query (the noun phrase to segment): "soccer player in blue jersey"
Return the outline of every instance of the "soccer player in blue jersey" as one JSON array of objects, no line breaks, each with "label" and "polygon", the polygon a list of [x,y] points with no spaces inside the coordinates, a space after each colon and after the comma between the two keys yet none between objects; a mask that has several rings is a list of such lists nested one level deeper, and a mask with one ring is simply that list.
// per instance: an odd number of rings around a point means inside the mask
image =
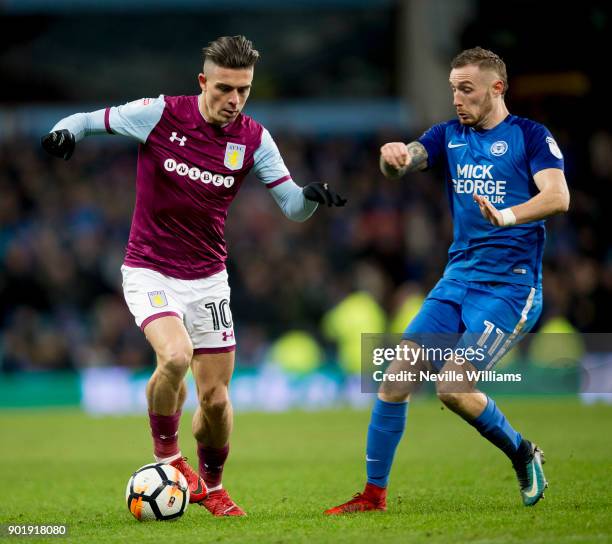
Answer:
[{"label": "soccer player in blue jersey", "polygon": [[[508,89],[506,65],[495,53],[478,47],[463,51],[451,62],[450,83],[458,119],[433,126],[416,141],[406,144],[398,142],[388,143],[381,147],[380,167],[385,177],[396,179],[409,172],[427,169],[440,162],[445,166],[450,207],[454,225],[454,240],[449,250],[449,259],[442,278],[428,295],[420,311],[408,326],[401,344],[416,348],[427,335],[456,335],[458,346],[486,347],[484,361],[478,364],[449,360],[437,364],[422,360],[392,362],[386,373],[397,373],[409,363],[412,369],[429,368],[443,372],[452,368],[459,371],[490,369],[534,324],[542,311],[542,257],[545,238],[544,218],[568,210],[569,194],[564,174],[562,154],[550,132],[541,124],[509,114],[503,97]],[[508,456],[517,475],[524,506],[534,505],[542,498],[547,484],[543,471],[541,450],[514,429],[492,399],[476,389],[476,384],[468,379],[462,382],[436,382],[439,399]],[[346,503],[325,511],[330,515],[373,510],[386,510],[386,488],[395,451],[404,430],[409,399],[418,383],[383,381],[374,405],[368,432],[366,453],[367,479],[365,490]]]}]

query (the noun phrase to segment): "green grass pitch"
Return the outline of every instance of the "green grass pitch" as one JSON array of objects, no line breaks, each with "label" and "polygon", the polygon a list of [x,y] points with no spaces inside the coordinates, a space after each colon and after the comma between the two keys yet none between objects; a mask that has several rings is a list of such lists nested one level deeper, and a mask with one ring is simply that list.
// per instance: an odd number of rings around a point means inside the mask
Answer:
[{"label": "green grass pitch", "polygon": [[[407,429],[399,449],[390,479],[388,512],[332,518],[323,517],[322,510],[346,500],[363,487],[365,436],[369,413],[362,411],[295,412],[278,414],[237,414],[231,455],[226,468],[224,483],[236,501],[250,513],[246,519],[215,519],[199,506],[191,505],[180,521],[140,523],[133,519],[124,502],[124,488],[132,471],[151,460],[147,418],[143,417],[89,417],[74,410],[0,411],[0,473],[3,491],[0,506],[0,523],[68,523],[70,536],[36,541],[103,543],[147,542],[284,543],[460,542],[481,543],[563,543],[612,542],[612,406],[583,406],[575,399],[497,399],[514,426],[543,447],[548,461],[545,467],[550,486],[543,501],[531,509],[521,505],[515,476],[507,459],[469,426],[434,401],[418,399],[410,406]],[[183,453],[195,460],[194,444],[189,431],[189,417],[184,417],[181,432]],[[5,541],[35,540],[12,537]]]}]

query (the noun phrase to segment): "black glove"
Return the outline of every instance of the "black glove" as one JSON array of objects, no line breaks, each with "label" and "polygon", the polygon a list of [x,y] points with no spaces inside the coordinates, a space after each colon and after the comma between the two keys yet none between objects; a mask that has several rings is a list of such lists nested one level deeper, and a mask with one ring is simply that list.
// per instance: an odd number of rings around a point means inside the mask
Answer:
[{"label": "black glove", "polygon": [[327,183],[320,183],[316,182],[308,185],[303,188],[303,194],[306,199],[320,203],[325,204],[329,207],[334,206],[341,207],[345,205],[347,201],[329,188]]},{"label": "black glove", "polygon": [[76,143],[75,137],[68,129],[63,129],[61,130],[53,131],[41,138],[41,145],[45,151],[54,156],[68,160],[72,155],[74,151]]}]

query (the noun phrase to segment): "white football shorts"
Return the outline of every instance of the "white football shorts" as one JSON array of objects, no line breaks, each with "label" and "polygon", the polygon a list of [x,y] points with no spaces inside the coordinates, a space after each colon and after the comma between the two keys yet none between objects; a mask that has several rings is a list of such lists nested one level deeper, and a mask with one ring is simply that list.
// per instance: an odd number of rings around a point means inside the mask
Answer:
[{"label": "white football shorts", "polygon": [[235,342],[230,304],[230,292],[227,271],[223,270],[209,277],[195,280],[186,280],[169,277],[153,270],[122,265],[124,297],[137,325],[143,330],[152,321],[158,318],[174,315],[183,321],[194,348],[194,354],[205,353],[221,353],[235,350]]}]

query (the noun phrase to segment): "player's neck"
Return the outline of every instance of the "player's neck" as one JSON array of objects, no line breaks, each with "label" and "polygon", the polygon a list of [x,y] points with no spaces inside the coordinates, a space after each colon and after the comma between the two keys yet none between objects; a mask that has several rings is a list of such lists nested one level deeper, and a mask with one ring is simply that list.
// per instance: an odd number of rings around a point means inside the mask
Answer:
[{"label": "player's neck", "polygon": [[221,125],[217,123],[212,122],[209,117],[207,113],[206,105],[203,94],[198,95],[198,108],[201,115],[205,122],[212,125],[217,126],[222,128],[228,125],[230,123],[226,123]]},{"label": "player's neck", "polygon": [[482,124],[477,128],[485,130],[491,130],[504,121],[509,114],[509,112],[504,102],[500,101],[498,105],[492,109],[489,115],[483,119]]}]

